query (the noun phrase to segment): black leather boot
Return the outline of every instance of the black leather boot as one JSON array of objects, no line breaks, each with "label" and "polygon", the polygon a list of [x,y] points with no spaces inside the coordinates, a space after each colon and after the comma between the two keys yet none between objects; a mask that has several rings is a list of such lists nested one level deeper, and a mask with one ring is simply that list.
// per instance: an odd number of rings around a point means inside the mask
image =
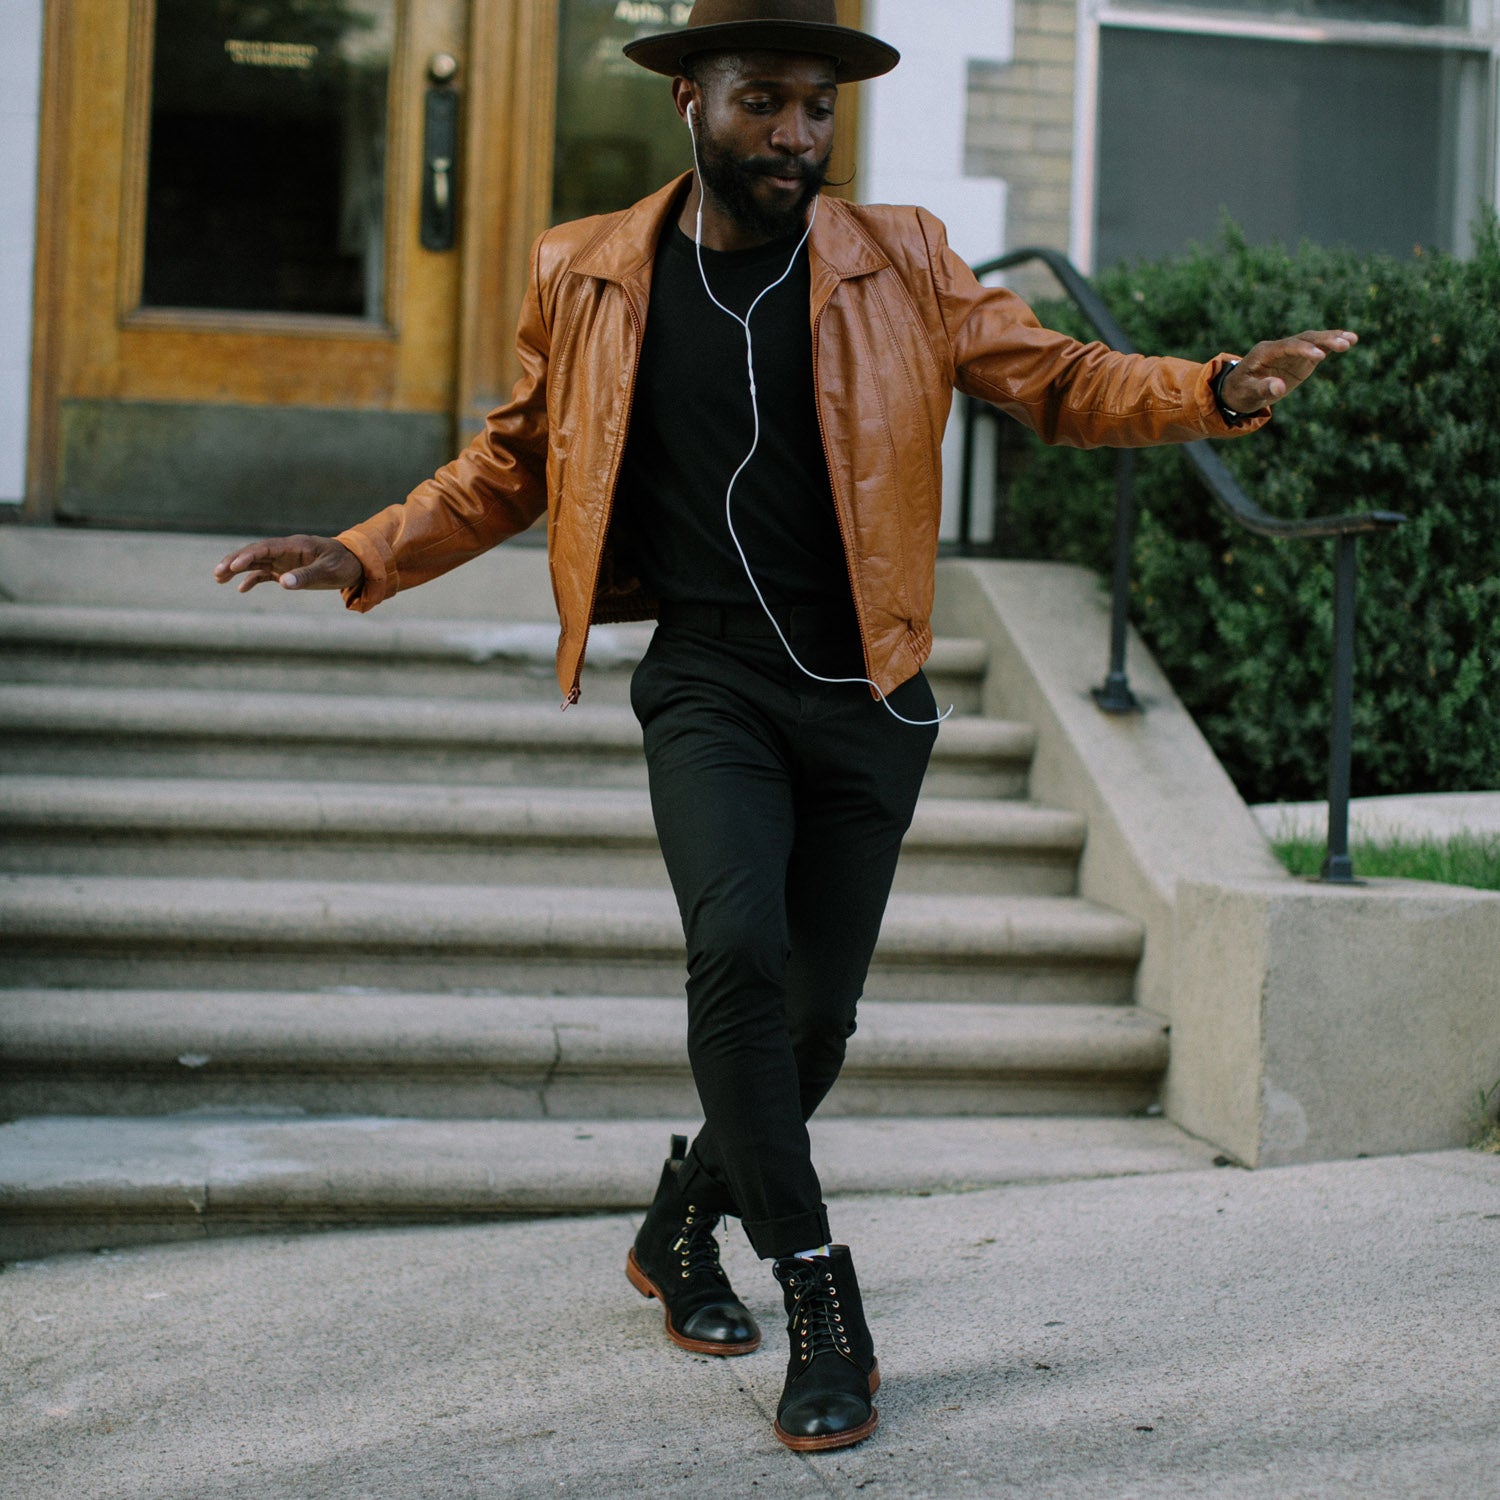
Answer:
[{"label": "black leather boot", "polygon": [[727,1356],[747,1354],[758,1348],[762,1337],[753,1317],[736,1296],[721,1265],[714,1231],[721,1216],[689,1201],[678,1182],[687,1143],[685,1136],[672,1136],[670,1156],[664,1164],[656,1194],[627,1259],[626,1275],[642,1296],[659,1298],[665,1310],[665,1327],[668,1337],[682,1348],[696,1353]]},{"label": "black leather boot", "polygon": [[878,1411],[871,1402],[879,1384],[879,1371],[848,1246],[834,1244],[830,1257],[777,1259],[772,1270],[783,1288],[791,1346],[787,1376],[774,1427],[776,1438],[796,1451],[815,1451],[849,1446],[871,1436],[878,1423]]}]

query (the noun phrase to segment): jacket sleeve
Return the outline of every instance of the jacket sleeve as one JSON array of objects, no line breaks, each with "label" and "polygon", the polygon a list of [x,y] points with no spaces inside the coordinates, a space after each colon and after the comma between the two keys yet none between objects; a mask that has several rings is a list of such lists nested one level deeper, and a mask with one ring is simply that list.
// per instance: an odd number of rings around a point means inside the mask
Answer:
[{"label": "jacket sleeve", "polygon": [[540,269],[543,237],[533,246],[530,275],[518,325],[517,346],[522,372],[508,403],[489,413],[484,428],[458,457],[410,493],[406,500],[341,533],[337,539],[353,550],[365,569],[362,583],[344,591],[345,605],[363,613],[397,592],[433,579],[529,527],[547,507],[547,389],[550,329],[543,301]]},{"label": "jacket sleeve", "polygon": [[952,358],[956,389],[994,404],[1032,428],[1046,443],[1088,448],[1100,446],[1133,447],[1245,435],[1270,421],[1269,407],[1231,426],[1221,416],[1211,390],[1212,381],[1234,356],[1222,353],[1204,365],[1183,359],[1119,353],[1098,342],[1084,344],[1041,326],[1027,304],[1006,289],[984,287],[947,243],[943,224],[925,210],[918,210]]}]

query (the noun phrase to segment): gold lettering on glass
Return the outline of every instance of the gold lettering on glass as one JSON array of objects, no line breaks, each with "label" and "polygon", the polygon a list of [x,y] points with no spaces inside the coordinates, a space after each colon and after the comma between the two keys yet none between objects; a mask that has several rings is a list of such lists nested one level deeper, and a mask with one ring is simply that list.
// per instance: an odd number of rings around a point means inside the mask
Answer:
[{"label": "gold lettering on glass", "polygon": [[250,66],[304,70],[311,69],[315,64],[319,50],[316,45],[236,39],[226,39],[224,49],[233,63]]}]

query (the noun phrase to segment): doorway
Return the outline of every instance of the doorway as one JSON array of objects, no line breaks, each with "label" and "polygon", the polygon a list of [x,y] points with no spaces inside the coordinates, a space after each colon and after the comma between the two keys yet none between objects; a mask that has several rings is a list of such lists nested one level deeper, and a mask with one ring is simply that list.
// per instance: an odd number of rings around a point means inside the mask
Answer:
[{"label": "doorway", "polygon": [[[35,372],[27,518],[74,525],[258,533],[336,531],[394,501],[448,460],[508,393],[516,374],[514,327],[535,235],[561,219],[623,207],[691,162],[666,82],[626,61],[623,43],[686,20],[685,0],[52,0],[47,12]],[[852,159],[856,100],[849,98],[836,167]],[[858,3],[839,6],[858,25]]]}]

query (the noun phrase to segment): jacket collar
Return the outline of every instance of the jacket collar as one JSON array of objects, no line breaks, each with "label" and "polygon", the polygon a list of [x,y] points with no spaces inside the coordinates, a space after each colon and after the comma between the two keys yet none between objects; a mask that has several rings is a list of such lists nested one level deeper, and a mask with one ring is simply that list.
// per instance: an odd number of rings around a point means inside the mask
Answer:
[{"label": "jacket collar", "polygon": [[[633,297],[638,294],[642,308],[648,295],[655,250],[661,234],[672,220],[692,174],[685,173],[621,213],[609,216],[574,261],[571,269],[578,274],[620,283]],[[809,242],[812,276],[812,309],[820,309],[839,281],[868,274],[888,266],[889,260],[859,224],[856,214],[844,200],[822,196]]]}]

